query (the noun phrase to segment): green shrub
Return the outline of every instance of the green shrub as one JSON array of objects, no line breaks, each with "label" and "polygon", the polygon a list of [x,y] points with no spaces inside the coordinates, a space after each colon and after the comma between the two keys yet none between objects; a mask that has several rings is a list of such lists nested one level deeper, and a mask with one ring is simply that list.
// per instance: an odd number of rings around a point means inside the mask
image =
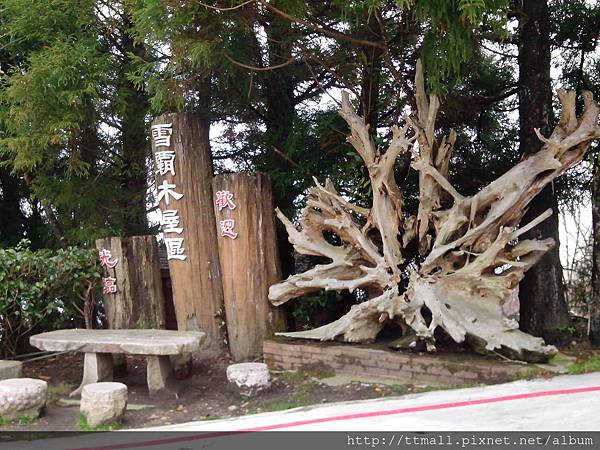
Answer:
[{"label": "green shrub", "polygon": [[36,421],[37,419],[25,414],[24,415],[17,416],[19,417],[13,419],[9,419],[3,416],[0,416],[0,427],[11,424],[27,425],[32,423]]},{"label": "green shrub", "polygon": [[2,357],[16,355],[32,333],[68,327],[80,326],[83,321],[88,327],[92,326],[94,305],[100,283],[101,273],[95,250],[76,248],[53,250],[45,249],[34,251],[29,248],[30,241],[23,240],[14,248],[0,249],[0,335],[2,344],[0,350]]},{"label": "green shrub", "polygon": [[[305,330],[310,329],[341,317],[344,311],[339,310],[342,302],[342,296],[339,292],[329,291],[323,291],[313,294],[304,296],[296,301],[294,306],[293,315],[296,322],[296,330]],[[326,320],[320,320],[319,315],[329,315]],[[328,317],[332,314],[337,316]]]}]

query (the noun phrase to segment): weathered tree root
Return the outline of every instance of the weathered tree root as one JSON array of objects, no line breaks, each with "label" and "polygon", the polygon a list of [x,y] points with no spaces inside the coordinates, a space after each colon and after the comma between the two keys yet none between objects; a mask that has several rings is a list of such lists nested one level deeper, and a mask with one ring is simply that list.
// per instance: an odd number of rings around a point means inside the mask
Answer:
[{"label": "weathered tree root", "polygon": [[[544,361],[556,353],[555,347],[545,345],[543,340],[518,331],[518,321],[505,315],[503,304],[517,295],[518,285],[525,272],[556,244],[551,240],[520,240],[521,235],[551,215],[550,209],[528,224],[520,225],[529,203],[547,184],[583,158],[592,141],[600,136],[598,121],[599,109],[590,92],[584,92],[585,107],[582,116],[575,117],[575,92],[559,91],[562,110],[560,122],[548,139],[538,134],[544,145],[540,151],[523,160],[502,176],[471,197],[463,197],[448,181],[448,166],[455,138],[454,132],[440,138],[435,136],[435,121],[439,105],[438,97],[425,95],[421,66],[418,64],[416,82],[417,113],[406,117],[403,129],[394,126],[390,144],[384,154],[377,149],[362,118],[356,114],[345,92],[340,113],[350,126],[351,134],[348,139],[366,164],[373,192],[373,206],[367,209],[352,205],[341,197],[329,181],[311,188],[298,228],[277,210],[296,252],[326,257],[332,262],[293,276],[269,288],[269,298],[275,306],[308,293],[321,290],[354,290],[360,288],[381,294],[353,307],[344,317],[314,330],[279,334],[290,337],[323,340],[340,339],[349,342],[373,341],[388,321],[394,321],[426,344],[429,350],[435,350],[434,332],[439,326],[457,343],[466,341],[480,351],[498,351],[512,358],[530,361]],[[416,216],[406,217],[402,211],[402,196],[394,178],[394,164],[397,157],[406,151],[412,154],[412,167],[419,172],[419,208]],[[424,260],[415,267],[403,264],[409,256],[406,249],[414,239]],[[323,232],[334,233],[342,242],[341,246],[331,245],[324,236]],[[409,275],[408,287],[401,292],[399,286],[403,275]],[[422,315],[425,308],[430,312],[428,320]]]}]

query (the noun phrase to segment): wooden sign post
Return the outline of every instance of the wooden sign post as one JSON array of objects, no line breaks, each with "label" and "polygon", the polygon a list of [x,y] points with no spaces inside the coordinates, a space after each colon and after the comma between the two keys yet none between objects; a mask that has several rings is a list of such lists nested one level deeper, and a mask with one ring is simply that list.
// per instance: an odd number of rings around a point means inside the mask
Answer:
[{"label": "wooden sign post", "polygon": [[100,263],[104,269],[103,280],[103,294],[105,310],[109,329],[136,329],[152,328],[161,329],[165,327],[164,295],[163,294],[157,242],[155,236],[136,236],[127,238],[112,237],[96,240],[96,247],[99,253]]},{"label": "wooden sign post", "polygon": [[283,331],[285,322],[281,309],[272,308],[267,298],[269,286],[282,279],[278,255],[270,179],[264,174],[235,173],[216,176],[214,180],[214,203],[218,234],[219,249],[230,352],[236,361],[248,360],[262,356],[263,339],[272,335],[273,331]]},{"label": "wooden sign post", "polygon": [[154,120],[151,129],[151,136],[159,205],[161,212],[161,226],[167,251],[178,330],[200,330],[207,333],[206,346],[216,349],[225,345],[223,295],[213,201],[212,181],[213,171],[209,140],[209,126],[200,116],[190,113],[175,113],[163,115]]}]

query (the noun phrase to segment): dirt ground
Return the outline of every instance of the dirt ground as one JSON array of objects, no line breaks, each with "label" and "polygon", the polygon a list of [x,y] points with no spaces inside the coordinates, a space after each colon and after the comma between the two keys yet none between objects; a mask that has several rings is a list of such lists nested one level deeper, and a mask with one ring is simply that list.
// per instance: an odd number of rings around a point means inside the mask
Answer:
[{"label": "dirt ground", "polygon": [[[166,425],[199,420],[209,420],[255,413],[287,409],[312,404],[375,398],[399,395],[433,389],[429,386],[406,384],[392,385],[366,381],[356,382],[340,380],[334,385],[325,384],[322,380],[334,374],[312,372],[272,372],[272,388],[253,398],[242,397],[231,389],[226,378],[226,366],[232,362],[222,356],[194,360],[190,376],[182,380],[176,380],[173,387],[178,393],[178,397],[172,396],[155,400],[148,399],[144,358],[127,357],[127,374],[115,377],[115,381],[124,382],[128,387],[128,406],[121,429]],[[22,420],[23,424],[11,423],[0,425],[0,431],[79,431],[79,406],[77,398],[69,399],[69,393],[77,387],[81,379],[83,367],[83,354],[66,354],[24,364],[24,376],[45,379],[49,384],[48,404],[42,417],[34,421]]]},{"label": "dirt ground", "polygon": [[[362,378],[358,381],[353,377],[340,375],[332,378],[334,374],[321,372],[272,372],[272,387],[253,398],[243,397],[231,389],[226,378],[226,367],[233,362],[225,356],[203,356],[193,360],[190,375],[184,379],[173,380],[170,387],[176,394],[151,400],[148,396],[146,381],[146,363],[143,357],[126,357],[127,373],[115,376],[115,381],[124,382],[128,387],[128,407],[120,429],[138,428],[173,424],[191,421],[208,420],[286,409],[313,404],[387,397],[444,388],[468,387],[425,384],[398,384],[380,379]],[[63,354],[36,361],[25,362],[23,376],[44,379],[49,383],[48,403],[44,413],[39,419],[8,423],[0,422],[0,432],[15,431],[78,431],[80,418],[78,398],[69,398],[69,393],[79,385],[83,370],[83,354]],[[585,360],[592,352],[600,358],[600,352],[563,349],[564,353],[574,360]],[[591,369],[600,371],[600,366]],[[600,359],[596,359],[596,365],[600,364]]]}]

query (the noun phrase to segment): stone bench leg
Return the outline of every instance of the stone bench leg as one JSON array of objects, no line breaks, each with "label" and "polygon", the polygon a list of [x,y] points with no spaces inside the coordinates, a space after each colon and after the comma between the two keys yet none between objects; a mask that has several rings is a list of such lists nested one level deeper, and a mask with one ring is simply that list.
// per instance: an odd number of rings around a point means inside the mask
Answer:
[{"label": "stone bench leg", "polygon": [[147,355],[147,382],[149,391],[149,395],[151,398],[156,396],[159,394],[168,392],[167,387],[167,379],[171,373],[171,368],[169,356],[153,355]]},{"label": "stone bench leg", "polygon": [[104,381],[112,381],[113,377],[113,365],[112,354],[108,353],[85,353],[84,360],[84,367],[83,378],[80,386],[69,395],[72,397],[80,394],[84,386],[88,384]]}]

